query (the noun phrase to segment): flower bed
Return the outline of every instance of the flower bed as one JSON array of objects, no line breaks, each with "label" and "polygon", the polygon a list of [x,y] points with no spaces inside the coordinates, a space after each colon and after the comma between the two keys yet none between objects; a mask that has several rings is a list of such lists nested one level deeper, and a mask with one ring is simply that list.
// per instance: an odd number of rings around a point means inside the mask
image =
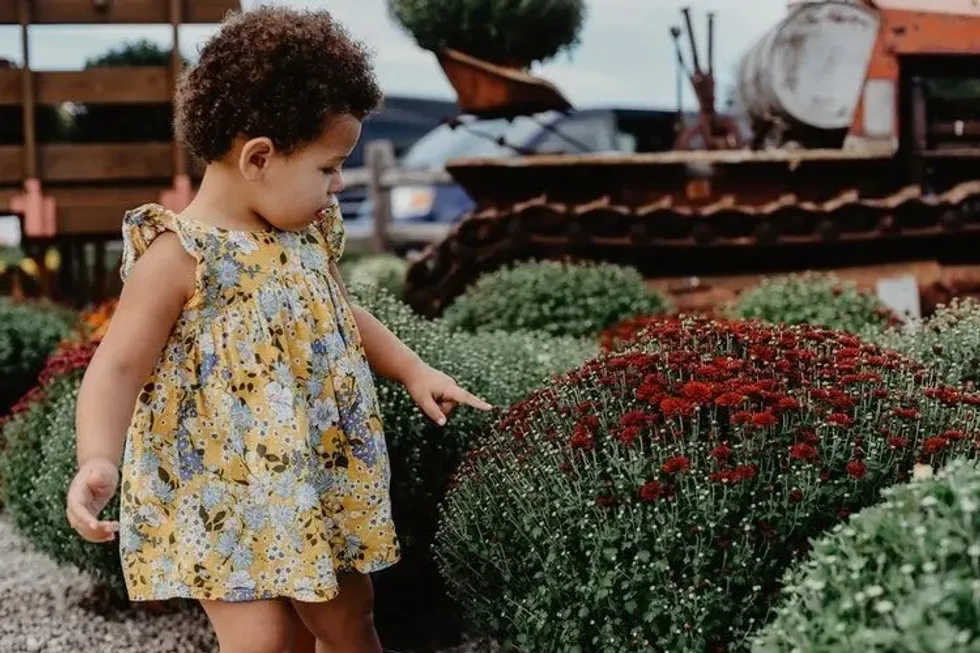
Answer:
[{"label": "flower bed", "polygon": [[869,325],[882,327],[900,322],[899,318],[873,293],[860,291],[854,283],[844,281],[833,274],[807,272],[765,279],[756,287],[742,294],[725,312],[733,318],[762,320],[774,324],[805,324],[826,328],[837,329],[851,333],[859,333]]},{"label": "flower bed", "polygon": [[895,326],[883,331],[871,327],[861,336],[883,347],[895,350],[922,362],[938,378],[950,383],[962,383],[975,386],[980,382],[980,302],[973,299],[955,300],[946,306],[939,306],[933,315],[921,323],[903,327]]},{"label": "flower bed", "polygon": [[444,505],[435,549],[444,577],[476,630],[520,651],[657,650],[674,651],[745,650],[749,634],[763,622],[785,569],[808,550],[808,541],[851,513],[876,501],[881,489],[906,478],[916,461],[939,464],[954,452],[973,452],[979,395],[928,385],[919,364],[835,331],[687,318],[658,322],[632,349],[590,362],[514,406],[470,454]]},{"label": "flower bed", "polygon": [[0,297],[0,419],[4,416],[15,402],[37,382],[37,376],[48,356],[68,333],[74,317],[71,312],[52,305],[35,302],[16,302]]},{"label": "flower bed", "polygon": [[884,490],[885,501],[861,512],[817,542],[809,559],[788,574],[777,616],[762,632],[753,646],[754,653],[780,653],[784,651],[830,651],[845,653],[886,650],[892,653],[969,653],[980,649],[980,471],[975,462],[956,461],[938,475]]},{"label": "flower bed", "polygon": [[552,335],[592,336],[620,320],[637,315],[650,315],[670,312],[669,302],[663,295],[647,288],[642,277],[635,269],[610,264],[574,263],[551,261],[532,261],[503,268],[482,277],[444,312],[443,319],[453,329],[474,332],[538,330]]}]

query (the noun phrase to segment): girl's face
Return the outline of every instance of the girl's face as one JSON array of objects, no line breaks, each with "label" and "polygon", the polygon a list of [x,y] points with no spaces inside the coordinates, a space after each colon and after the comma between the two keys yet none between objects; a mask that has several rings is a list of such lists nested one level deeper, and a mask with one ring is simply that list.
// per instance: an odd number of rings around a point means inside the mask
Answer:
[{"label": "girl's face", "polygon": [[[257,139],[245,145],[240,162],[243,172],[252,180],[252,210],[275,228],[290,231],[300,231],[308,227],[317,217],[318,212],[334,203],[334,196],[344,188],[341,167],[354,148],[361,133],[361,122],[349,114],[333,118],[318,140],[286,156],[272,150],[264,153],[263,148],[272,146],[266,139]],[[246,150],[257,141],[257,150],[249,157]]]}]

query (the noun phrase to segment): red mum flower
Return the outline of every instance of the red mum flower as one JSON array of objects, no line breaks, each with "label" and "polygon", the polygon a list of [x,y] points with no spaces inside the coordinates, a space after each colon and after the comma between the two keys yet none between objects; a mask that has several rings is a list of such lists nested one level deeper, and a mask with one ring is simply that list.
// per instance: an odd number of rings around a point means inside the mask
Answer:
[{"label": "red mum flower", "polygon": [[662,466],[662,471],[669,474],[681,473],[689,469],[690,465],[688,458],[684,456],[676,456],[668,459]]},{"label": "red mum flower", "polygon": [[719,460],[727,460],[732,455],[732,451],[727,443],[722,443],[713,448],[709,455],[713,458]]},{"label": "red mum flower", "polygon": [[789,502],[795,504],[800,503],[803,499],[803,494],[801,490],[797,488],[793,488],[789,495]]},{"label": "red mum flower", "polygon": [[894,414],[900,418],[912,420],[913,419],[918,419],[920,416],[920,412],[913,408],[904,407],[900,407],[893,410]]},{"label": "red mum flower", "polygon": [[856,459],[852,459],[847,463],[846,468],[848,474],[855,479],[859,479],[865,476],[867,469],[865,464],[863,461]]},{"label": "red mum flower", "polygon": [[905,438],[897,436],[891,436],[888,440],[889,446],[895,448],[903,448],[908,445],[908,440]]},{"label": "red mum flower", "polygon": [[739,392],[727,392],[716,397],[715,402],[716,406],[729,407],[735,407],[741,405],[747,398],[745,395]]},{"label": "red mum flower", "polygon": [[828,423],[836,426],[845,427],[851,427],[855,422],[855,420],[847,414],[838,412],[834,412],[829,415],[827,419]]},{"label": "red mum flower", "polygon": [[639,492],[641,500],[648,503],[653,502],[660,498],[663,492],[662,484],[658,481],[654,480],[649,480],[641,487]]},{"label": "red mum flower", "polygon": [[776,403],[776,409],[782,411],[786,411],[801,410],[801,403],[795,397],[781,397]]},{"label": "red mum flower", "polygon": [[624,446],[631,446],[639,436],[641,432],[640,428],[636,426],[630,426],[622,429],[619,434],[618,439]]},{"label": "red mum flower", "polygon": [[692,414],[694,410],[694,405],[690,400],[676,397],[666,397],[660,403],[660,409],[665,416],[688,416]]},{"label": "red mum flower", "polygon": [[696,381],[689,381],[682,386],[680,393],[686,398],[697,403],[704,403],[711,400],[713,394],[712,387],[708,384]]},{"label": "red mum flower", "polygon": [[764,428],[777,425],[778,423],[778,418],[771,412],[764,412],[754,413],[752,416],[752,425],[757,428]]},{"label": "red mum flower", "polygon": [[949,440],[943,437],[930,437],[923,442],[922,453],[927,456],[942,452],[944,450],[949,447]]},{"label": "red mum flower", "polygon": [[792,446],[790,450],[790,458],[797,460],[814,460],[817,456],[817,451],[815,447],[806,443],[797,443]]}]

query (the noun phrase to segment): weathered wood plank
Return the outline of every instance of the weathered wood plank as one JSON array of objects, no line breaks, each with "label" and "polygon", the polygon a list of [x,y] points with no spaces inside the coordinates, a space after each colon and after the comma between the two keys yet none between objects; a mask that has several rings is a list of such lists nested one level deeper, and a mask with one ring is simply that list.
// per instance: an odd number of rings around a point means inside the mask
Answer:
[{"label": "weathered wood plank", "polygon": [[[126,104],[167,103],[171,101],[168,69],[164,67],[131,67],[127,68],[96,68],[80,71],[61,71],[33,72],[38,103],[51,105],[69,101]],[[0,69],[0,105],[19,105],[22,101],[21,71],[16,69]]]},{"label": "weathered wood plank", "polygon": [[114,180],[148,180],[169,178],[173,176],[172,146],[167,143],[126,143],[122,144],[56,144],[41,146],[40,151],[40,173],[43,180],[48,182]]},{"label": "weathered wood plank", "polygon": [[19,145],[5,145],[0,147],[0,184],[20,185],[24,177],[24,159],[23,146]]},{"label": "weathered wood plank", "polygon": [[[80,182],[126,180],[144,180],[165,179],[173,176],[172,146],[166,143],[79,144],[62,143],[45,145],[39,148],[39,173],[43,182]],[[2,146],[0,150],[0,183],[18,183],[24,178],[23,157],[23,146]]]},{"label": "weathered wood plank", "polygon": [[163,184],[134,187],[120,187],[100,188],[96,187],[68,188],[51,187],[46,190],[57,202],[57,226],[59,234],[116,234],[120,232],[124,212],[145,203],[159,201],[160,195],[166,188]]},{"label": "weathered wood plank", "polygon": [[[65,102],[121,104],[171,103],[171,94],[168,67],[120,67],[116,68],[95,68],[79,71],[49,71],[33,73],[38,104],[53,105]],[[19,105],[22,101],[21,71],[14,69],[0,70],[0,105]]]},{"label": "weathered wood plank", "polygon": [[[112,0],[102,3],[85,0],[32,0],[32,24],[81,24],[104,23],[127,24],[157,24],[170,22],[169,0]],[[239,0],[184,0],[182,23],[219,23],[229,10],[240,8]],[[9,0],[1,0],[0,5],[0,24],[18,24],[16,3]]]}]

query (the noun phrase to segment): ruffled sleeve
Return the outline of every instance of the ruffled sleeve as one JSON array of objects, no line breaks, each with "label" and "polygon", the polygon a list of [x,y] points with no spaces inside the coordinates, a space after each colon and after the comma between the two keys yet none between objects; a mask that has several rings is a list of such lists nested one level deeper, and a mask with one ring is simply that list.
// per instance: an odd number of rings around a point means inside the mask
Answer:
[{"label": "ruffled sleeve", "polygon": [[321,216],[315,224],[316,228],[320,231],[325,241],[328,254],[335,262],[340,260],[343,255],[346,244],[346,232],[338,201],[334,198],[333,203],[323,211]]},{"label": "ruffled sleeve", "polygon": [[154,204],[147,204],[128,211],[124,214],[122,228],[123,250],[120,272],[123,282],[127,280],[139,258],[145,253],[155,239],[161,234],[167,231],[176,231],[172,214],[161,206]]}]

